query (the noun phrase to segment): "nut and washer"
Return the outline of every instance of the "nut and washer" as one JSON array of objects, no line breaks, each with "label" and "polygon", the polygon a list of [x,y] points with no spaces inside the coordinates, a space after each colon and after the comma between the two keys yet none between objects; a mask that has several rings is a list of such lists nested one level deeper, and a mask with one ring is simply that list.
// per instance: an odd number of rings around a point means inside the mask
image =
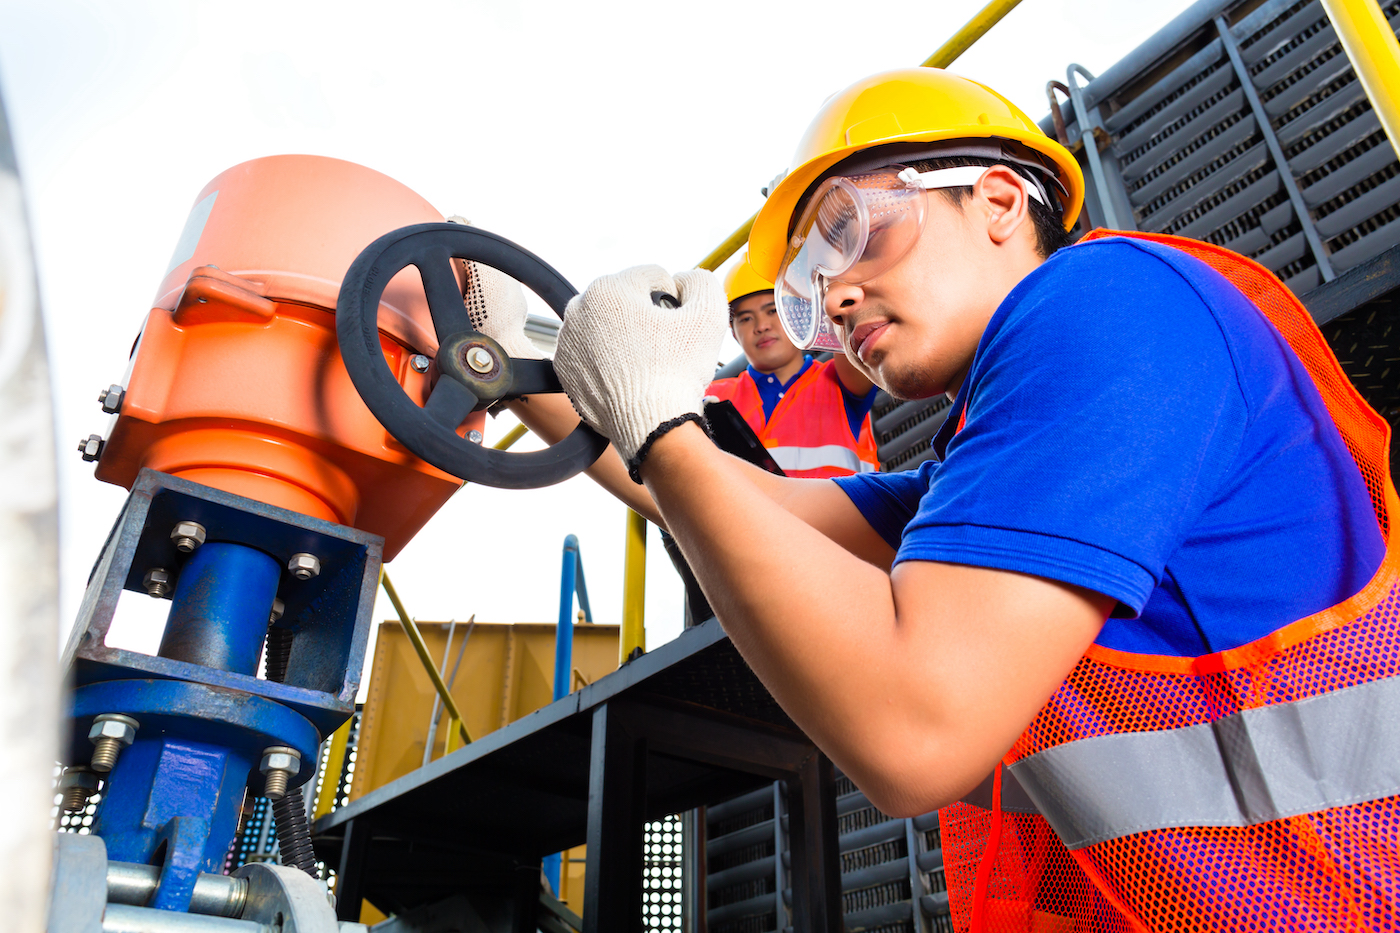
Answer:
[{"label": "nut and washer", "polygon": [[99,459],[106,443],[100,435],[93,434],[80,442],[78,449],[82,456],[82,460],[86,462],[93,462]]},{"label": "nut and washer", "polygon": [[204,543],[206,539],[206,530],[201,523],[190,521],[181,521],[176,524],[170,536],[177,550],[187,554],[192,552]]},{"label": "nut and washer", "polygon": [[95,717],[89,733],[89,738],[95,746],[91,761],[92,771],[103,773],[111,771],[122,749],[134,741],[139,725],[136,719],[120,714],[101,714]]},{"label": "nut and washer", "polygon": [[143,582],[147,592],[152,598],[162,598],[169,594],[173,587],[173,575],[165,568],[156,567],[147,571],[143,578]]},{"label": "nut and washer", "polygon": [[59,782],[59,790],[63,797],[62,808],[65,812],[82,812],[86,807],[89,798],[99,790],[100,780],[97,774],[89,768],[78,766],[66,768]]},{"label": "nut and washer", "polygon": [[272,746],[264,749],[259,769],[266,778],[264,796],[271,800],[279,800],[285,795],[289,779],[300,771],[300,754],[295,749],[284,746]]},{"label": "nut and washer", "polygon": [[482,444],[484,439],[481,431],[473,429],[468,432],[467,439],[470,442],[478,445]]},{"label": "nut and washer", "polygon": [[415,354],[410,357],[409,362],[411,368],[416,372],[421,374],[427,372],[431,363],[430,358],[422,354]]},{"label": "nut and washer", "polygon": [[285,603],[279,598],[274,598],[269,617],[269,624],[274,623],[279,620],[285,614]]},{"label": "nut and washer", "polygon": [[489,350],[480,346],[473,346],[466,352],[466,361],[470,368],[476,372],[482,374],[489,373],[495,365],[495,359]]},{"label": "nut and washer", "polygon": [[120,412],[124,399],[125,390],[121,385],[113,384],[99,394],[98,399],[104,413],[115,414]]},{"label": "nut and washer", "polygon": [[321,570],[321,564],[318,558],[309,553],[301,552],[293,555],[289,560],[287,567],[288,571],[297,579],[303,581],[308,580],[318,575]]}]

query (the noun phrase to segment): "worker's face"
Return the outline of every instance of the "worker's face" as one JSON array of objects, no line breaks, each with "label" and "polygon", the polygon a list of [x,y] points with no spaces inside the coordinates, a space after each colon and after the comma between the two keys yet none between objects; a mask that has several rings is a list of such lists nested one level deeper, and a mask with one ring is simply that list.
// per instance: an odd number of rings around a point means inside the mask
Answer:
[{"label": "worker's face", "polygon": [[736,303],[732,324],[733,333],[750,364],[759,371],[769,373],[777,371],[800,357],[801,352],[788,338],[779,321],[773,293],[768,291],[747,296]]},{"label": "worker's face", "polygon": [[858,286],[834,281],[828,285],[823,306],[828,316],[843,329],[847,356],[856,367],[897,399],[928,398],[940,393],[956,394],[973,360],[980,338],[995,310],[1012,288],[1042,260],[1035,252],[1033,223],[1025,210],[1023,189],[990,172],[977,185],[973,197],[959,206],[942,197],[930,197],[920,239],[902,261],[881,275]]}]

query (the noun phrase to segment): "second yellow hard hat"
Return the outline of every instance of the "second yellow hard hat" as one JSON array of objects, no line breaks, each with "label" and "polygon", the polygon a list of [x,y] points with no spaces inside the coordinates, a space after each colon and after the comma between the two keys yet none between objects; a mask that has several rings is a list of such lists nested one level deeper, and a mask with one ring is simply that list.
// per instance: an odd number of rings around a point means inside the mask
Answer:
[{"label": "second yellow hard hat", "polygon": [[727,302],[732,303],[749,295],[774,289],[774,284],[756,273],[749,261],[747,250],[740,254],[738,260],[725,275],[724,284]]}]

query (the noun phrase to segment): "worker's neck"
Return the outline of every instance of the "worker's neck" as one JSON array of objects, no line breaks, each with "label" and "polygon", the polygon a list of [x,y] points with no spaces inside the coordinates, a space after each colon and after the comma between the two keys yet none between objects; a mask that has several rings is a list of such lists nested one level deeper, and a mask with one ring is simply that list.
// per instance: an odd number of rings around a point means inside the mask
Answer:
[{"label": "worker's neck", "polygon": [[792,359],[775,369],[765,369],[754,365],[754,369],[763,374],[775,376],[779,382],[785,384],[802,370],[806,355],[798,352]]}]

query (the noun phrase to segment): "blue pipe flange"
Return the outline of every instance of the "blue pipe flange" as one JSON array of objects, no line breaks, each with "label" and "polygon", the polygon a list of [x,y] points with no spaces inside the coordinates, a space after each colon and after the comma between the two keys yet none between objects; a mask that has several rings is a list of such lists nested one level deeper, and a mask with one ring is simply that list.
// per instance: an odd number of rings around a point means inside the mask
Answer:
[{"label": "blue pipe flange", "polygon": [[139,721],[139,740],[159,736],[173,736],[238,750],[256,760],[264,748],[275,745],[290,746],[299,752],[305,765],[288,783],[288,788],[302,785],[311,775],[321,739],[315,727],[306,717],[272,700],[242,692],[176,680],[132,680],[103,681],[76,688],[72,698],[72,745],[67,761],[74,763],[85,762],[92,749],[86,738],[94,716],[105,713],[121,713]]}]

